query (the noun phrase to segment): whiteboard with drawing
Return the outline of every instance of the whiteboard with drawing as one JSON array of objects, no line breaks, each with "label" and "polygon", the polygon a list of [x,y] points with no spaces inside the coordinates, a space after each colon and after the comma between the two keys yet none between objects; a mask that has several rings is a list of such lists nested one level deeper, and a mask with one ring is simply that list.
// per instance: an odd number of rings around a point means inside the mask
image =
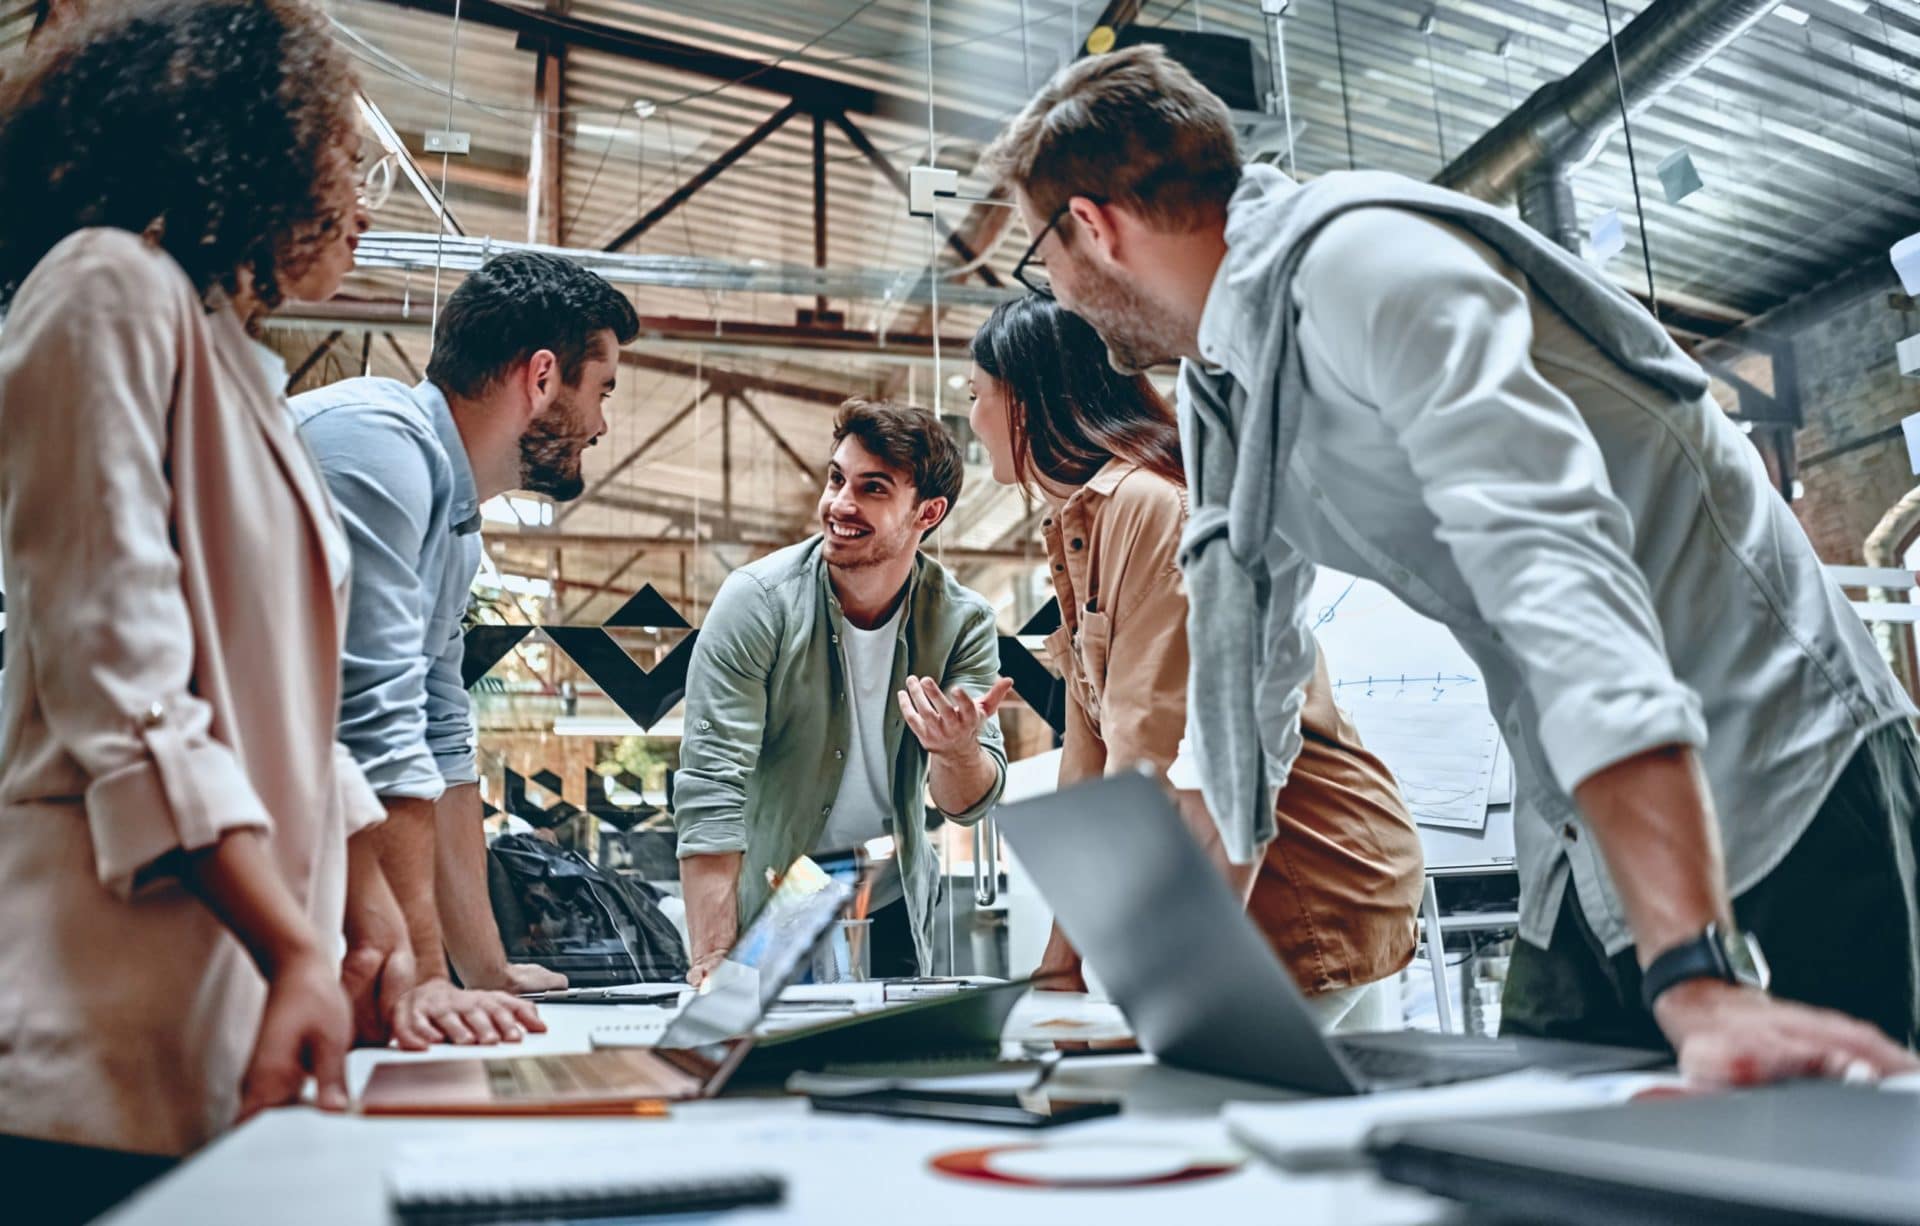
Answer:
[{"label": "whiteboard with drawing", "polygon": [[[1366,743],[1394,773],[1428,847],[1430,864],[1461,867],[1458,861],[1511,862],[1512,767],[1489,707],[1479,669],[1446,628],[1416,613],[1379,585],[1323,566],[1310,593],[1307,617],[1326,659],[1336,702],[1352,717]],[[1506,829],[1487,830],[1491,805]]]}]

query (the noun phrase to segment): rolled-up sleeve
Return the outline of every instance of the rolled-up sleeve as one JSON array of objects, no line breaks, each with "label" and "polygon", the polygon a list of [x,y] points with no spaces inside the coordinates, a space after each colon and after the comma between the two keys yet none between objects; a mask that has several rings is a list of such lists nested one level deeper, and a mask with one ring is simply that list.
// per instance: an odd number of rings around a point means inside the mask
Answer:
[{"label": "rolled-up sleeve", "polygon": [[1667,744],[1703,745],[1707,734],[1699,697],[1674,677],[1644,575],[1633,559],[1631,519],[1611,488],[1600,447],[1574,404],[1539,373],[1532,360],[1533,322],[1526,295],[1453,232],[1423,220],[1376,211],[1331,224],[1313,251],[1318,284],[1300,284],[1304,343],[1328,344],[1338,369],[1356,372],[1356,388],[1398,436],[1426,503],[1484,619],[1518,663],[1538,710],[1539,738],[1556,781],[1570,792],[1593,773],[1638,753]]},{"label": "rolled-up sleeve", "polygon": [[700,631],[689,663],[680,769],[675,779],[674,813],[679,857],[745,851],[747,844],[745,809],[748,782],[759,760],[765,731],[769,681],[776,654],[776,629],[766,592],[752,576],[736,571],[720,586]]},{"label": "rolled-up sleeve", "polygon": [[171,533],[172,497],[167,461],[185,299],[160,267],[140,252],[116,261],[98,246],[74,258],[57,288],[50,277],[14,303],[0,357],[0,428],[12,443],[0,448],[0,508],[13,596],[24,612],[9,629],[27,640],[32,692],[51,734],[91,778],[83,798],[98,878],[114,895],[128,897],[141,873],[170,852],[205,849],[235,828],[270,828],[271,819],[233,749],[212,732],[213,712],[190,688],[197,645]]},{"label": "rolled-up sleeve", "polygon": [[476,740],[470,695],[461,680],[464,655],[464,629],[456,620],[430,663],[425,684],[426,717],[428,746],[439,774],[447,786],[478,782]]},{"label": "rolled-up sleeve", "polygon": [[[997,630],[991,609],[982,607],[970,616],[942,681],[942,688],[950,692],[955,685],[962,686],[972,695],[983,696],[999,681],[1000,667]],[[994,763],[996,774],[994,782],[976,803],[962,812],[943,812],[948,819],[960,825],[969,825],[979,821],[997,804],[1005,788],[1007,767],[1004,737],[995,714],[983,721],[977,735],[977,742]]]},{"label": "rolled-up sleeve", "polygon": [[419,569],[433,504],[432,472],[419,425],[392,411],[323,411],[302,424],[302,432],[324,474],[352,548],[353,579],[343,661],[343,692],[339,738],[354,757],[374,791],[382,797],[437,799],[445,785],[428,736],[428,678],[444,644],[427,645],[427,609]]}]

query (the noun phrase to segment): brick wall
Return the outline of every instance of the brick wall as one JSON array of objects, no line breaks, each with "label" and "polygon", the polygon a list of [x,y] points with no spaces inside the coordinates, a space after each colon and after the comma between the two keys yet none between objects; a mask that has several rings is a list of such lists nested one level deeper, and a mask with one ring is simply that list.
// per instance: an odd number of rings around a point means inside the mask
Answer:
[{"label": "brick wall", "polygon": [[1824,561],[1836,564],[1861,564],[1864,540],[1890,506],[1916,484],[1899,427],[1901,418],[1920,412],[1920,379],[1902,378],[1895,362],[1894,343],[1920,329],[1920,311],[1892,309],[1888,299],[1900,288],[1891,271],[1870,270],[1773,314],[1763,326],[1793,338],[1805,426],[1795,436],[1804,493],[1794,507]]}]

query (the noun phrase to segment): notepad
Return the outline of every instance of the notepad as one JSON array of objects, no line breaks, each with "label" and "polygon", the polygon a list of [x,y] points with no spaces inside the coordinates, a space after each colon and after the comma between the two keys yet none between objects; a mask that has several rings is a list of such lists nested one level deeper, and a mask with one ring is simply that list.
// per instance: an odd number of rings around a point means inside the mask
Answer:
[{"label": "notepad", "polygon": [[471,1226],[507,1222],[594,1220],[661,1214],[710,1212],[746,1205],[778,1204],[784,1197],[785,1182],[778,1174],[741,1168],[736,1162],[691,1160],[685,1156],[649,1158],[635,1146],[569,1144],[532,1150],[501,1145],[417,1146],[404,1148],[386,1178],[394,1219],[403,1226]]}]

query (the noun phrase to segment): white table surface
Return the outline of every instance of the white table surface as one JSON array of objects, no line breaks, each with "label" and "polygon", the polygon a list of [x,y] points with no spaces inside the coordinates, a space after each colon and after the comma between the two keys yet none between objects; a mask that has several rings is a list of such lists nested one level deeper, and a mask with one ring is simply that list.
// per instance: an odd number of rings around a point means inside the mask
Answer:
[{"label": "white table surface", "polygon": [[[671,1172],[678,1154],[709,1164],[716,1154],[738,1156],[740,1167],[777,1172],[787,1179],[786,1203],[776,1208],[736,1211],[726,1220],[862,1221],[1014,1226],[1020,1223],[1217,1223],[1281,1219],[1293,1226],[1425,1226],[1447,1216],[1444,1202],[1383,1184],[1364,1173],[1302,1175],[1278,1171],[1252,1158],[1235,1174],[1191,1183],[1110,1191],[1049,1190],[1002,1186],[944,1176],[927,1165],[939,1153],[973,1146],[1134,1139],[1206,1152],[1237,1152],[1217,1114],[1224,1100],[1277,1097],[1254,1086],[1156,1067],[1144,1056],[1077,1058],[1054,1081],[1119,1094],[1126,1113],[1049,1132],[813,1113],[803,1099],[725,1099],[675,1105],[665,1119],[396,1119],[324,1114],[306,1107],[269,1112],[226,1136],[105,1220],[117,1226],[305,1226],[386,1226],[385,1173],[403,1149],[425,1146],[579,1149],[630,1145],[636,1162]],[[593,1027],[659,1015],[649,1006],[546,1006],[549,1031],[515,1047],[433,1050],[432,1057],[583,1051]],[[1025,1001],[1008,1028],[1011,1035],[1064,1016],[1100,1021],[1106,1007],[1055,993]],[[415,1058],[396,1052],[360,1051],[349,1057],[349,1081],[356,1093],[381,1060]]]}]

